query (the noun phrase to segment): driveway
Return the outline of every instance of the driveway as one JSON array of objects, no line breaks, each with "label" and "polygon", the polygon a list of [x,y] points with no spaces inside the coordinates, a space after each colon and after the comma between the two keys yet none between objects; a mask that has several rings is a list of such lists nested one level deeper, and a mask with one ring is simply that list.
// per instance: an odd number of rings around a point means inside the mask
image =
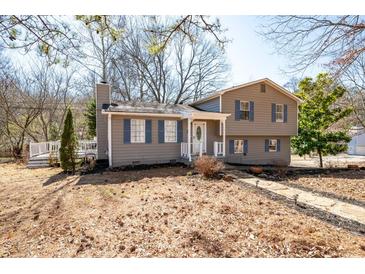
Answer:
[{"label": "driveway", "polygon": [[[365,156],[352,155],[344,154],[338,154],[340,155],[332,156],[327,156],[323,157],[323,162],[325,167],[347,167],[348,164],[352,164],[357,165],[360,167],[365,167]],[[301,157],[297,155],[292,155],[291,160],[291,166],[294,167],[318,167],[319,165],[319,158],[315,156],[316,157],[308,157],[310,156]]]}]

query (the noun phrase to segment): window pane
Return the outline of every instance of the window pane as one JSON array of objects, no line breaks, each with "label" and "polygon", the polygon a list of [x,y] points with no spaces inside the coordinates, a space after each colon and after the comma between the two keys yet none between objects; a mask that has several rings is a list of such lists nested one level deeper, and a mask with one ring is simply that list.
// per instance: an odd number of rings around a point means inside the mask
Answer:
[{"label": "window pane", "polygon": [[275,139],[270,139],[269,142],[269,151],[277,151],[277,140]]},{"label": "window pane", "polygon": [[131,142],[134,143],[144,143],[145,141],[145,120],[139,119],[132,119],[131,122]]},{"label": "window pane", "polygon": [[243,153],[243,140],[234,140],[234,152],[237,153]]},{"label": "window pane", "polygon": [[172,120],[165,120],[165,142],[176,142],[177,138],[176,127],[176,121]]},{"label": "window pane", "polygon": [[240,104],[240,119],[247,120],[249,120],[249,102],[243,101],[241,101]]},{"label": "window pane", "polygon": [[283,121],[283,105],[281,104],[277,104],[276,107],[276,121],[280,121],[279,122]]}]

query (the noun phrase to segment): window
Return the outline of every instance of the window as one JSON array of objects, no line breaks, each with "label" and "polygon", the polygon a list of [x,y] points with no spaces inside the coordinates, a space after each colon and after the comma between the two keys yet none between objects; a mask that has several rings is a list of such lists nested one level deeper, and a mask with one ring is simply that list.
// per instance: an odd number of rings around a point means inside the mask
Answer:
[{"label": "window", "polygon": [[277,150],[277,140],[275,139],[270,139],[269,142],[269,152],[276,152]]},{"label": "window", "polygon": [[234,153],[241,153],[242,155],[243,151],[243,140],[234,140]]},{"label": "window", "polygon": [[245,120],[249,120],[249,102],[245,101],[241,101],[240,104],[240,119]]},{"label": "window", "polygon": [[165,142],[177,142],[177,134],[176,130],[177,128],[177,124],[175,120],[165,120]]},{"label": "window", "polygon": [[266,85],[265,84],[261,84],[260,87],[260,91],[263,93],[267,92],[266,91]]},{"label": "window", "polygon": [[283,122],[283,108],[284,110],[283,104],[276,104],[276,122]]},{"label": "window", "polygon": [[132,119],[131,122],[131,143],[145,143],[145,120],[139,119]]}]

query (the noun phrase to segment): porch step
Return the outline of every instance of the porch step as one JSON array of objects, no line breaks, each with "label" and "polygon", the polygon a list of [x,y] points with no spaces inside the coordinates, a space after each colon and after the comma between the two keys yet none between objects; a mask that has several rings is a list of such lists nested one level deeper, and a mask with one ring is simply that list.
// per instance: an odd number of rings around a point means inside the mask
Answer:
[{"label": "porch step", "polygon": [[37,158],[33,159],[29,159],[27,166],[29,168],[47,167],[49,167],[49,159],[47,158]]}]

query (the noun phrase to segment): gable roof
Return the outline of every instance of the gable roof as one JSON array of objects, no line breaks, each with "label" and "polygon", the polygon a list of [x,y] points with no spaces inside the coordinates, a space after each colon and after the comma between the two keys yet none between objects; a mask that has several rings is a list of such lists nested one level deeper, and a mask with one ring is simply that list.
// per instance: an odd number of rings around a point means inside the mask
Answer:
[{"label": "gable roof", "polygon": [[227,92],[242,88],[260,83],[265,83],[270,85],[277,89],[278,91],[299,103],[303,102],[302,101],[302,100],[286,89],[268,78],[264,78],[262,79],[261,79],[249,82],[239,85],[235,86],[219,91],[212,95],[201,99],[192,103],[191,105],[196,105],[204,102],[218,97],[226,93]]}]

